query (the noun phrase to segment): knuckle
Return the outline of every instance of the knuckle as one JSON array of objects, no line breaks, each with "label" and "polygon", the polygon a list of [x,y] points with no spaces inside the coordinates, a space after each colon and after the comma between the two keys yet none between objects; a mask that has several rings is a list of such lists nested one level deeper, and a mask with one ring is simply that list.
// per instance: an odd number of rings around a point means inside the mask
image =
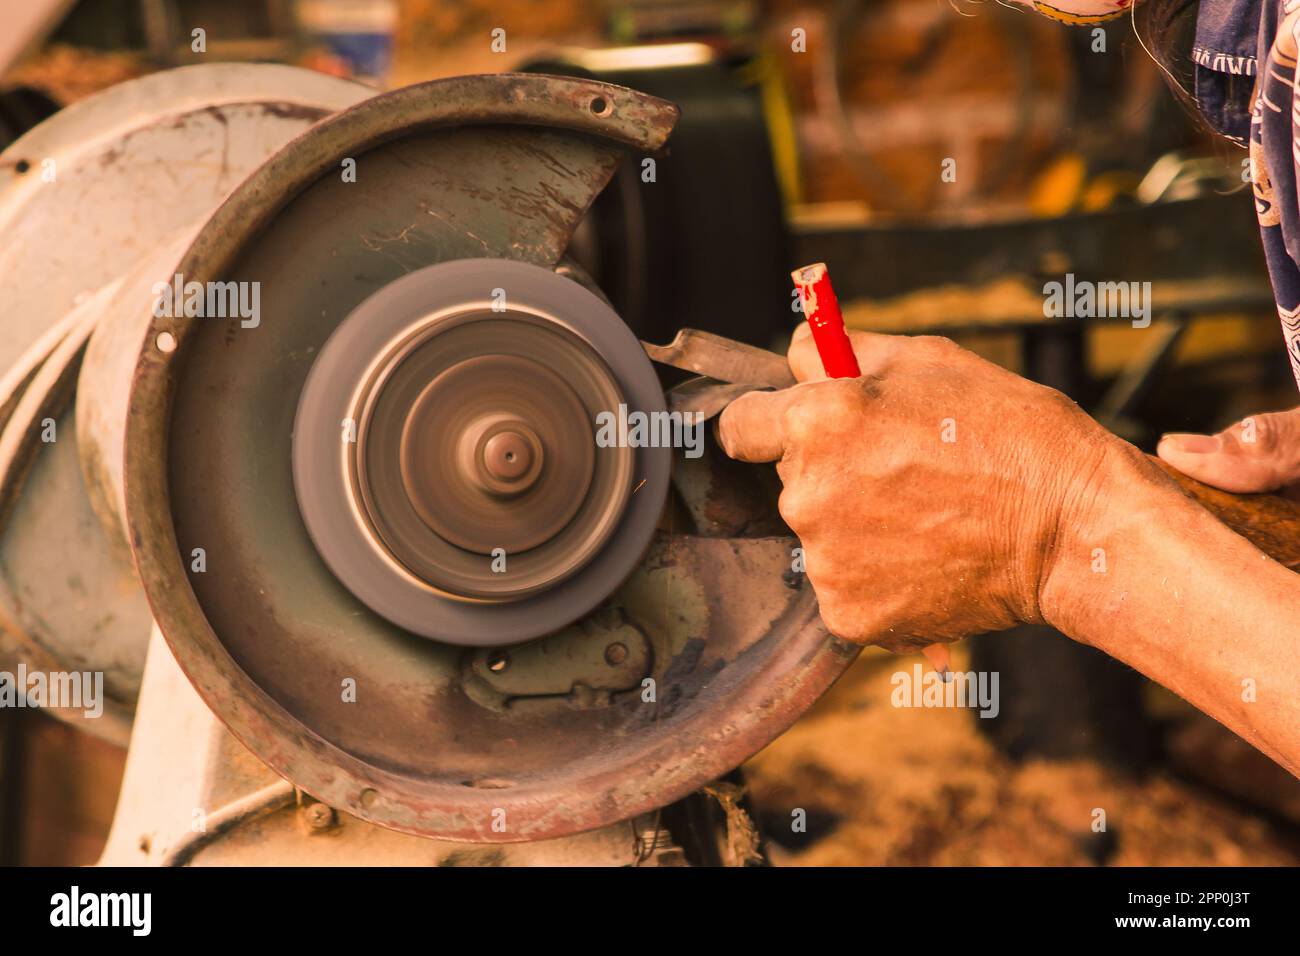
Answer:
[{"label": "knuckle", "polygon": [[1227,433],[1233,443],[1252,460],[1268,467],[1279,484],[1289,483],[1300,477],[1300,408],[1284,412],[1266,413],[1246,418]]},{"label": "knuckle", "polygon": [[798,399],[790,402],[785,408],[783,418],[784,433],[795,443],[801,443],[818,431],[819,423],[826,410],[818,408],[818,402],[809,400],[805,395],[801,395]]},{"label": "knuckle", "polygon": [[856,379],[837,379],[825,383],[825,388],[821,389],[822,393],[818,398],[819,411],[825,416],[839,419],[857,413],[862,404],[863,394]]},{"label": "knuckle", "polygon": [[790,528],[797,531],[801,528],[807,529],[810,517],[807,497],[788,485],[780,495],[778,501],[778,509],[782,518]]},{"label": "knuckle", "polygon": [[1233,429],[1239,442],[1245,451],[1252,456],[1264,458],[1272,458],[1287,450],[1285,446],[1290,437],[1289,421],[1278,413],[1265,413],[1245,419]]},{"label": "knuckle", "polygon": [[1076,401],[1064,393],[1054,388],[1046,388],[1046,395],[1047,401],[1061,411],[1071,412],[1075,412],[1079,411],[1079,407]]},{"label": "knuckle", "polygon": [[913,337],[911,341],[915,342],[919,348],[932,355],[951,355],[963,350],[950,338],[944,336],[926,335]]}]

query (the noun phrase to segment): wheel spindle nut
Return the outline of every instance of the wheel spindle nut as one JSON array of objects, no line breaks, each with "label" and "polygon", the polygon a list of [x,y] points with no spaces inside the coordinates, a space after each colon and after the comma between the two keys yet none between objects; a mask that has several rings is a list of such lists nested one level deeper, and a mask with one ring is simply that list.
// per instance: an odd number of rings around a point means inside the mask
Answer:
[{"label": "wheel spindle nut", "polygon": [[504,431],[490,437],[483,449],[483,465],[489,474],[500,481],[515,481],[528,473],[533,464],[533,449],[524,436],[514,431]]}]

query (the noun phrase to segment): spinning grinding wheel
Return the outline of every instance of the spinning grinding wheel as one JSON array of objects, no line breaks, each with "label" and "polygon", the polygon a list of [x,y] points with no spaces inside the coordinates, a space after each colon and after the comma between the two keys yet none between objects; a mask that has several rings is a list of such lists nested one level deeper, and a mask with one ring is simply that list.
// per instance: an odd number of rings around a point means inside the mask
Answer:
[{"label": "spinning grinding wheel", "polygon": [[[373,610],[408,630],[449,643],[471,645],[508,644],[546,634],[575,620],[605,598],[635,567],[648,544],[668,489],[669,448],[598,448],[592,426],[598,415],[626,406],[652,412],[665,410],[659,383],[637,339],[603,300],[574,281],[529,263],[468,259],[432,266],[393,282],[362,303],[337,329],[312,367],[300,400],[294,434],[294,470],[297,498],[314,542],[336,575]],[[339,441],[337,423],[356,423],[356,441]],[[509,305],[495,312],[486,294],[497,288]]]},{"label": "spinning grinding wheel", "polygon": [[784,730],[842,671],[857,651],[822,630],[811,590],[790,574],[793,540],[779,523],[763,474],[712,453],[694,461],[663,447],[600,447],[594,416],[604,410],[663,411],[665,398],[643,349],[588,279],[562,257],[572,231],[619,164],[660,148],[676,119],[672,105],[607,83],[533,75],[498,75],[438,81],[375,97],[319,123],[254,171],[159,274],[260,290],[260,320],[153,317],[146,286],[116,297],[126,304],[97,329],[84,375],[119,432],[98,434],[97,461],[124,463],[97,476],[119,505],[154,617],[187,677],[229,729],[269,766],[315,798],[384,827],[455,841],[532,841],[588,830],[667,805],[734,768]]}]

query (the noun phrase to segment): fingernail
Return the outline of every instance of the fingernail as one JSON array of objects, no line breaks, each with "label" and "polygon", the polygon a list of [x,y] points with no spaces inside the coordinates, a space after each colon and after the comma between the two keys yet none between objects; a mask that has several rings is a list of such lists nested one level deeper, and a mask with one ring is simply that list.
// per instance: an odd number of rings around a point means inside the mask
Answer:
[{"label": "fingernail", "polygon": [[1184,433],[1174,433],[1162,436],[1160,444],[1168,447],[1177,452],[1192,454],[1205,454],[1217,452],[1221,447],[1221,436]]},{"label": "fingernail", "polygon": [[811,332],[810,326],[806,322],[802,322],[797,326],[792,335],[792,341],[798,341],[809,336]]}]

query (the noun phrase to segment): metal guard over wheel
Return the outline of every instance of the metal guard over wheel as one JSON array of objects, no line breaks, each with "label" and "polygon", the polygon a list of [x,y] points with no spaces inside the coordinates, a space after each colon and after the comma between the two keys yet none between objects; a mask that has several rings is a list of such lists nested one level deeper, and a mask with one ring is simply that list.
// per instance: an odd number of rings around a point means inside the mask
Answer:
[{"label": "metal guard over wheel", "polygon": [[409,631],[448,643],[483,647],[514,643],[550,633],[580,617],[601,601],[634,569],[649,543],[667,492],[670,449],[595,447],[595,421],[601,412],[617,413],[619,404],[648,413],[665,410],[659,382],[636,338],[607,304],[575,281],[529,263],[484,259],[448,262],[422,269],[379,290],[354,310],[332,335],[306,378],[294,426],[294,479],[300,510],[314,542],[335,575],[372,610]]},{"label": "metal guard over wheel", "polygon": [[[726,496],[749,485],[723,478],[723,457],[676,458],[678,493],[663,530],[651,533],[641,514],[660,511],[668,463],[636,454],[627,490],[601,484],[595,448],[586,500],[622,515],[585,563],[574,547],[567,576],[506,580],[504,594],[480,596],[500,581],[455,579],[458,568],[428,546],[434,536],[478,557],[501,527],[481,537],[437,494],[436,447],[454,438],[473,453],[458,475],[515,489],[536,480],[516,463],[568,432],[572,416],[528,417],[524,402],[541,388],[556,390],[554,408],[580,404],[599,385],[653,409],[639,391],[645,358],[631,364],[631,333],[558,270],[575,226],[619,164],[662,147],[677,115],[672,105],[610,84],[535,75],[494,75],[441,80],[376,96],[315,126],[248,177],[164,274],[193,280],[260,283],[262,322],[251,329],[233,320],[156,318],[140,306],[119,336],[135,369],[121,419],[122,498],[130,542],[155,619],[186,675],[209,706],[256,756],[314,798],[374,824],[441,839],[480,842],[538,841],[598,827],[667,805],[732,769],[779,734],[842,672],[855,651],[821,629],[811,589],[786,586],[792,542],[777,525],[753,523],[749,505]],[[354,484],[343,472],[339,417],[319,430],[329,456],[319,479],[336,482],[337,521],[362,535],[353,510],[367,517],[390,577],[443,617],[485,611],[478,635],[496,630],[493,620],[538,615],[554,594],[570,593],[569,619],[607,589],[609,596],[574,624],[517,647],[458,647],[399,627],[348,588],[302,518],[313,494],[293,467],[296,423],[306,384],[352,314],[444,264],[491,258],[494,279],[453,295],[430,287],[372,347],[361,370],[404,392],[378,388],[374,403],[359,403],[358,446],[383,450]],[[398,333],[435,318],[449,323],[430,342],[487,321],[507,322],[545,352],[585,371],[586,385],[550,366],[568,389],[532,366],[502,418],[467,429],[438,411],[447,393],[487,401],[458,379],[506,381],[529,357],[509,353],[508,336],[471,366],[422,350],[425,332],[397,341]],[[553,501],[500,546],[525,556],[583,517]],[[427,539],[398,541],[390,509],[396,496],[406,499]],[[623,553],[638,553],[648,534],[651,547],[618,587]],[[580,488],[587,458],[565,462],[567,481]],[[400,354],[429,366],[404,385]],[[344,182],[337,170],[346,157],[357,158],[357,180]],[[505,288],[507,312],[489,313],[493,288]],[[362,375],[339,398],[349,406],[369,377]],[[603,518],[580,541],[599,542]]]}]

